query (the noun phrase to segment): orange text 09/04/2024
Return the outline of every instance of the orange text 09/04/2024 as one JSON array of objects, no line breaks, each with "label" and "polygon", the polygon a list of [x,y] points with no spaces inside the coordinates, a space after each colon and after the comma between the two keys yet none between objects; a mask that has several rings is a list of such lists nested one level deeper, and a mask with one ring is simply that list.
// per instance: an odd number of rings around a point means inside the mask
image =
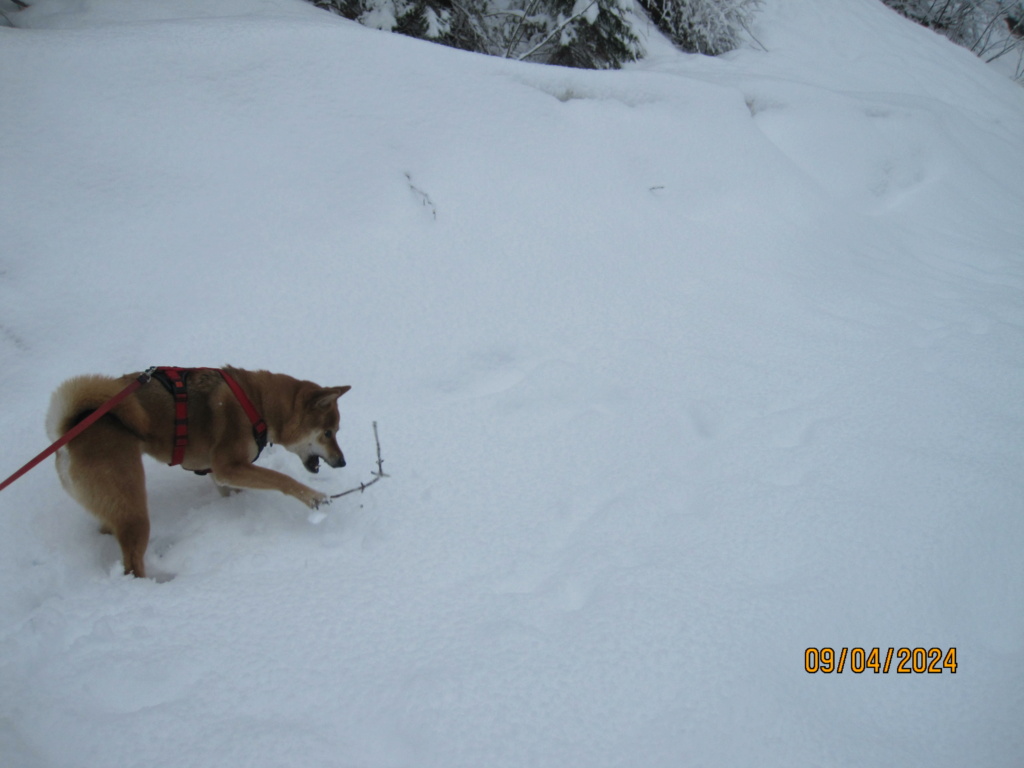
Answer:
[{"label": "orange text 09/04/2024", "polygon": [[856,647],[852,648],[810,647],[805,650],[805,672],[810,673],[841,673],[848,671],[855,674],[872,673],[924,674],[957,673],[957,647],[945,649],[934,647],[866,648]]}]

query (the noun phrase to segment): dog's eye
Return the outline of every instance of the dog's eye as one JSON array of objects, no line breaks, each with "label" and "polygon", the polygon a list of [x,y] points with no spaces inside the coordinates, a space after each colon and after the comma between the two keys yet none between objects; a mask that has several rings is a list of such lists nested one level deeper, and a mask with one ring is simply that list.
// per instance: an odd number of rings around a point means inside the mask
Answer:
[{"label": "dog's eye", "polygon": [[330,439],[332,438],[334,434],[332,430],[326,430],[324,434],[325,438]]}]

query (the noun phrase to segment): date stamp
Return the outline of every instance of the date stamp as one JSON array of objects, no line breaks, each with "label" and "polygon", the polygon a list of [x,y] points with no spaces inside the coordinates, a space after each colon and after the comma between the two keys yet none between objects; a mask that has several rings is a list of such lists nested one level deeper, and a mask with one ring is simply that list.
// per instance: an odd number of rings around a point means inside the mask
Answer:
[{"label": "date stamp", "polygon": [[957,667],[957,650],[955,646],[947,649],[918,647],[884,648],[852,648],[810,647],[805,650],[805,671],[810,674],[821,673],[833,673],[842,674],[845,670],[859,675],[867,672],[886,674],[893,672],[900,674],[940,674],[944,672],[955,674]]}]

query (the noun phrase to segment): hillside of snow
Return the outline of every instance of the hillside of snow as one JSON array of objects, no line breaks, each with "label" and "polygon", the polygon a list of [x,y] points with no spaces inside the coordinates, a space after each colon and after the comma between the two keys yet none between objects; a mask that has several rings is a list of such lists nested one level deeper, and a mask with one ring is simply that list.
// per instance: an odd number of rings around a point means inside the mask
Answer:
[{"label": "hillside of snow", "polygon": [[[295,0],[38,0],[0,33],[0,314],[2,479],[46,446],[43,422],[51,391],[68,376],[170,365],[259,367],[353,389],[340,401],[347,468],[309,475],[288,452],[270,448],[259,460],[331,494],[371,478],[377,420],[387,479],[314,515],[282,494],[250,491],[223,499],[209,480],[148,461],[151,580],[121,576],[119,547],[62,489],[49,461],[0,493],[0,764],[14,768],[248,766],[459,768],[1020,766],[1024,738],[1024,90],[958,47],[869,0],[766,0],[753,30],[761,44],[716,59],[680,54],[651,37],[649,58],[618,72],[590,72],[512,63],[370,30]],[[956,649],[956,673],[807,673],[806,649]]]}]

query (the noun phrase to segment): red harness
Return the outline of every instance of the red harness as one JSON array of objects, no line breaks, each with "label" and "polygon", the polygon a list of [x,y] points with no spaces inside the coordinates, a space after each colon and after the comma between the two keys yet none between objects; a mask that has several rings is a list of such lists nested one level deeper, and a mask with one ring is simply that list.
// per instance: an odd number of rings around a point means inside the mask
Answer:
[{"label": "red harness", "polygon": [[[237,382],[225,370],[210,368],[194,368],[158,367],[152,370],[152,377],[160,382],[174,396],[175,406],[174,439],[170,466],[178,465],[182,463],[188,442],[188,399],[187,378],[192,371],[214,371],[220,375],[233,393],[245,412],[253,427],[253,433],[257,446],[257,458],[267,443],[267,425]],[[209,469],[198,473],[206,474]]]}]

